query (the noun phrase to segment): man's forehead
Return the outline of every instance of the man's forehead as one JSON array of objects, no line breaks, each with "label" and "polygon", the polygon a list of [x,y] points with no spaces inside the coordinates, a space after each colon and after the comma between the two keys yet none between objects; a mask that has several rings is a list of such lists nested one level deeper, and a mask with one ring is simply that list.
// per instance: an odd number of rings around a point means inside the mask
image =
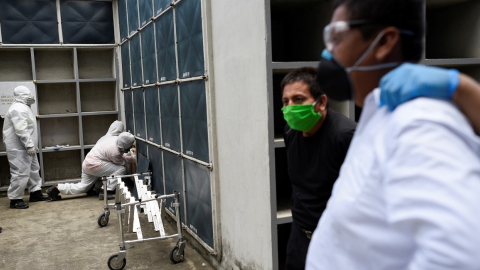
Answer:
[{"label": "man's forehead", "polygon": [[347,14],[348,16],[348,11],[346,5],[347,4],[342,4],[335,9],[331,19],[331,22],[340,21],[347,21],[349,20]]},{"label": "man's forehead", "polygon": [[298,95],[302,95],[307,97],[311,96],[309,85],[303,81],[294,81],[296,82],[292,82],[285,85],[283,93],[283,97],[292,97]]}]

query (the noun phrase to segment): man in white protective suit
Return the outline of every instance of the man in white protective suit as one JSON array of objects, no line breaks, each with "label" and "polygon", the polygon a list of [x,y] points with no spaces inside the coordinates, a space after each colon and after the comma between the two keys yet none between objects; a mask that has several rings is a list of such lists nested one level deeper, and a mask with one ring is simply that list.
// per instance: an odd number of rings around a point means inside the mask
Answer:
[{"label": "man in white protective suit", "polygon": [[30,107],[35,102],[35,98],[27,87],[23,86],[19,86],[14,89],[14,101],[6,113],[3,128],[3,142],[5,143],[8,161],[9,161],[11,177],[10,185],[8,189],[8,196],[10,200],[10,208],[19,209],[26,209],[30,206],[23,201],[24,191],[26,187],[30,193],[29,202],[46,201],[50,198],[42,194],[41,191],[42,180],[39,174],[40,167],[38,161],[36,153],[38,153],[38,139],[36,119]]},{"label": "man in white protective suit", "polygon": [[[115,120],[110,126],[106,134],[99,139],[96,143],[97,144],[104,139],[109,137],[116,136],[123,132],[124,128],[124,124],[120,121],[119,120]],[[102,182],[98,181],[98,177],[97,179],[91,187],[87,192],[87,195],[91,196],[96,195],[98,194],[102,187]],[[101,198],[103,201],[103,193],[101,193]]]},{"label": "man in white protective suit", "polygon": [[[117,136],[110,136],[100,139],[97,143],[87,155],[82,165],[82,180],[78,183],[68,183],[60,184],[50,187],[47,191],[47,193],[53,201],[62,199],[58,194],[73,195],[86,193],[96,181],[98,177],[114,175],[122,175],[125,173],[125,169],[124,165],[127,163],[132,163],[136,162],[135,152],[130,152],[135,139],[133,135],[128,132],[123,132]],[[107,187],[107,191],[110,196],[114,196],[116,181],[110,181]]]}]

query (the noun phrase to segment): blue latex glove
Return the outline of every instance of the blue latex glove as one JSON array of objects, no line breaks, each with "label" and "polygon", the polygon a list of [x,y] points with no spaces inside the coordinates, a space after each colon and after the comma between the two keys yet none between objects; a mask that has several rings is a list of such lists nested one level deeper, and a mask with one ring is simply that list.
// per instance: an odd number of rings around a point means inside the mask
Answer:
[{"label": "blue latex glove", "polygon": [[405,63],[383,76],[380,82],[381,91],[379,108],[386,104],[391,112],[399,105],[412,99],[419,97],[425,97],[449,100],[453,95],[459,84],[459,71],[454,69],[447,69],[408,63]]}]

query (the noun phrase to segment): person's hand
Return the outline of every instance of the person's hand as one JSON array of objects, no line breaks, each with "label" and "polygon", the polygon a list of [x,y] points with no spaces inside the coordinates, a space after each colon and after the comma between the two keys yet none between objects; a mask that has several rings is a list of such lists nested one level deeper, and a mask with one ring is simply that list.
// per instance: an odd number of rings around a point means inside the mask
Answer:
[{"label": "person's hand", "polygon": [[28,155],[34,157],[36,155],[37,151],[35,147],[28,147],[27,150]]},{"label": "person's hand", "polygon": [[459,71],[454,69],[447,69],[408,63],[404,63],[395,69],[386,74],[381,80],[379,85],[381,90],[379,108],[386,104],[391,112],[399,105],[412,99],[419,97],[425,97],[450,100],[459,84]]}]

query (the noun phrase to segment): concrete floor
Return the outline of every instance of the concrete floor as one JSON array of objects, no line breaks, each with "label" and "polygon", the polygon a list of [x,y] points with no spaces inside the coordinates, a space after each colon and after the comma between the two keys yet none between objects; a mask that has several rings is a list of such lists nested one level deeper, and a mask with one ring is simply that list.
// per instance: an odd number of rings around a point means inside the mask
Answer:
[{"label": "concrete floor", "polygon": [[[86,195],[72,196],[63,196],[62,201],[30,203],[30,208],[23,210],[10,209],[6,192],[0,192],[0,227],[4,228],[0,236],[0,269],[11,270],[45,270],[66,270],[109,269],[107,265],[108,258],[119,250],[118,245],[118,220],[115,212],[111,212],[109,224],[101,229],[97,224],[97,219],[103,210],[103,202],[96,196],[87,197]],[[125,269],[159,269],[178,270],[182,269],[195,270],[214,270],[187,242],[185,252],[185,261],[174,265],[169,258],[169,252],[175,244],[169,240],[154,240],[135,244],[135,248],[127,250],[126,263]],[[147,217],[140,213],[140,221],[144,238],[159,236],[159,233],[154,231],[152,223],[148,223]],[[176,228],[166,221],[165,227],[167,234],[176,233]],[[126,233],[126,239],[136,239],[136,234]],[[23,199],[28,202],[28,194]]]}]

